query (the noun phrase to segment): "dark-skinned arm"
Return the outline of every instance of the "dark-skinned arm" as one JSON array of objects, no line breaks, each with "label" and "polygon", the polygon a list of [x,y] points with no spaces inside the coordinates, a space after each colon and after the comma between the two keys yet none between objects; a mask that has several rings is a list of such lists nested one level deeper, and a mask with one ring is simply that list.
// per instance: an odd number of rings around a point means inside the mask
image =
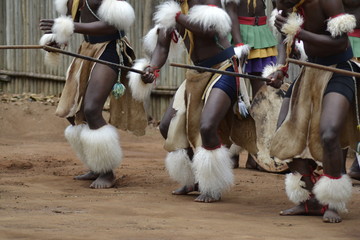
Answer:
[{"label": "dark-skinned arm", "polygon": [[236,3],[232,2],[231,2],[227,4],[226,5],[225,7],[226,11],[230,17],[232,23],[231,32],[233,43],[233,45],[235,45],[243,42],[241,36],[240,29],[240,25],[238,20],[238,16],[237,11],[238,13],[238,7]]},{"label": "dark-skinned arm", "polygon": [[171,33],[167,32],[163,29],[159,29],[158,32],[158,37],[157,44],[153,53],[152,54],[150,62],[150,66],[146,67],[144,71],[146,72],[142,77],[142,81],[145,83],[151,83],[156,80],[155,71],[159,69],[165,64],[168,57],[171,41]]}]

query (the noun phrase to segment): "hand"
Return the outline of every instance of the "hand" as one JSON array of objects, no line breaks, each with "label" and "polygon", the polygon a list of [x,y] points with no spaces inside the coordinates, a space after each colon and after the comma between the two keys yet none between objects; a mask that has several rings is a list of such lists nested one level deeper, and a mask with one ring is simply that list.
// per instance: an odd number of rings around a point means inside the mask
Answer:
[{"label": "hand", "polygon": [[283,17],[282,15],[278,14],[276,17],[275,22],[275,26],[280,33],[281,31],[281,30],[283,26],[287,21],[287,18]]},{"label": "hand", "polygon": [[40,30],[44,31],[45,34],[51,34],[52,32],[52,28],[54,24],[54,20],[52,19],[41,19],[39,24]]},{"label": "hand", "polygon": [[158,75],[158,69],[157,69],[149,66],[147,67],[146,67],[144,71],[145,71],[145,74],[142,75],[141,78],[143,82],[147,84],[152,83],[155,81],[158,76],[157,73]]},{"label": "hand", "polygon": [[284,77],[285,77],[283,72],[280,70],[279,70],[275,72],[269,76],[267,77],[271,80],[267,82],[267,85],[269,85],[275,88],[280,88],[283,83]]}]

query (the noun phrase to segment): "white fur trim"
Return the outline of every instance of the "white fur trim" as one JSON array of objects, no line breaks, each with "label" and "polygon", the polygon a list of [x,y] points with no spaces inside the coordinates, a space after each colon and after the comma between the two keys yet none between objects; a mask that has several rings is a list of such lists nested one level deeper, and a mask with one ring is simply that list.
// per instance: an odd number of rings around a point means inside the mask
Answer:
[{"label": "white fur trim", "polygon": [[146,55],[150,58],[153,53],[155,49],[157,44],[158,38],[159,25],[156,25],[156,26],[149,30],[149,31],[145,36],[143,39],[143,48]]},{"label": "white fur trim", "polygon": [[65,129],[64,134],[65,137],[75,152],[77,156],[82,162],[86,164],[87,163],[83,148],[80,138],[81,133],[84,128],[85,125],[83,124],[79,125],[70,125]]},{"label": "white fur trim", "polygon": [[334,18],[330,18],[328,21],[327,26],[327,31],[329,31],[330,32],[332,37],[334,37],[334,38],[353,31],[356,26],[356,19],[354,15],[348,14],[342,14],[344,15],[340,15]]},{"label": "white fur trim", "polygon": [[290,173],[286,175],[285,182],[285,187],[286,193],[290,201],[291,201],[297,205],[309,199],[310,199],[310,193],[307,189],[303,188],[306,186],[305,182],[301,180],[302,176],[302,175],[296,172],[297,173]]},{"label": "white fur trim", "polygon": [[68,1],[69,0],[55,0],[54,2],[55,8],[58,13],[62,15],[67,15],[68,9],[67,5]]},{"label": "white fur trim", "polygon": [[128,30],[129,27],[134,23],[135,19],[135,13],[133,8],[130,4],[125,1],[111,0],[103,0],[101,5],[97,12],[100,18],[104,21],[111,25],[116,27],[119,30]]},{"label": "white fur trim", "polygon": [[276,16],[280,14],[282,12],[280,11],[276,8],[271,12],[271,13],[268,23],[274,35],[277,36],[279,35],[279,33],[276,27],[275,28],[275,24]]},{"label": "white fur trim", "polygon": [[296,41],[295,43],[295,47],[297,48],[300,53],[300,59],[298,60],[305,61],[309,58],[308,57],[306,53],[304,48],[304,44],[303,41]]},{"label": "white fur trim", "polygon": [[227,190],[232,186],[234,181],[234,177],[232,169],[232,163],[228,149],[223,146],[222,147],[214,150],[207,150],[202,147],[200,147],[197,149],[193,159],[193,168],[195,176],[196,181],[198,182],[201,193],[208,195],[215,199],[220,199],[222,193]]},{"label": "white fur trim", "polygon": [[168,172],[171,178],[179,183],[183,186],[193,186],[195,183],[195,178],[191,165],[191,161],[185,149],[181,149],[176,151],[168,153],[168,154],[165,160],[165,165]]},{"label": "white fur trim", "polygon": [[190,22],[201,26],[203,30],[208,31],[206,30],[214,29],[221,37],[225,37],[230,33],[232,24],[231,20],[228,14],[221,8],[213,6],[201,5],[196,5],[190,9],[188,15]]},{"label": "white fur trim", "polygon": [[235,47],[234,50],[237,57],[240,58],[244,56],[247,56],[249,54],[250,50],[250,46],[246,44],[244,45]]},{"label": "white fur trim", "polygon": [[60,44],[67,44],[69,41],[71,37],[74,32],[74,23],[72,18],[68,16],[61,16],[57,18],[56,17],[55,22],[52,28],[52,31],[55,35],[55,41]]},{"label": "white fur trim", "polygon": [[315,185],[313,189],[315,196],[320,203],[324,205],[329,205],[329,209],[333,209],[340,213],[347,213],[346,204],[351,197],[352,191],[352,182],[349,176],[345,174],[339,179],[331,179],[325,176],[321,177],[319,181]]},{"label": "white fur trim", "polygon": [[46,45],[50,43],[55,41],[55,34],[44,34],[39,41],[39,44],[42,45]]},{"label": "white fur trim", "polygon": [[[46,65],[50,67],[54,67],[58,66],[61,61],[61,55],[58,53],[45,51],[44,61]],[[40,45],[46,45],[50,43],[55,41],[55,35],[53,34],[44,34],[41,38],[39,42]]]},{"label": "white fur trim", "polygon": [[93,171],[97,173],[105,173],[113,170],[120,165],[123,155],[120,145],[119,135],[116,128],[110,125],[106,125],[96,130],[92,130],[86,125],[81,132],[80,137],[83,147],[84,153],[88,167]]},{"label": "white fur trim", "polygon": [[156,25],[158,25],[161,27],[166,29],[166,31],[170,29],[175,28],[176,24],[176,20],[175,19],[176,15],[181,9],[180,5],[177,2],[173,1],[168,1],[161,4],[156,7],[156,11],[153,19]]},{"label": "white fur trim", "polygon": [[[143,48],[146,54],[150,59],[156,47],[158,38],[158,30],[159,32],[161,26],[157,25],[149,31],[146,35],[143,40]],[[185,51],[185,47],[183,43],[183,40],[180,34],[175,30],[172,34],[176,34],[178,38],[178,42],[177,43],[172,40],[170,44],[169,54],[168,55],[168,59],[177,59],[181,57]]]},{"label": "white fur trim", "polygon": [[266,66],[265,65],[265,69],[264,67],[262,74],[262,77],[266,78],[270,76],[272,74],[279,70],[284,66],[279,64],[273,65],[275,64],[271,64]]},{"label": "white fur trim", "polygon": [[288,17],[286,22],[283,26],[281,30],[285,35],[286,33],[286,37],[284,41],[285,43],[289,43],[292,44],[295,36],[300,29],[304,22],[304,20],[302,16],[298,14],[293,12]]},{"label": "white fur trim", "polygon": [[[130,71],[128,75],[129,81],[129,86],[131,90],[133,98],[138,101],[144,102],[145,100],[149,98],[154,85],[153,83],[149,84],[144,83],[141,78],[141,75],[137,73],[131,72]],[[143,70],[150,64],[148,60],[144,58],[142,59],[136,60],[134,65],[133,68],[139,70]]]}]

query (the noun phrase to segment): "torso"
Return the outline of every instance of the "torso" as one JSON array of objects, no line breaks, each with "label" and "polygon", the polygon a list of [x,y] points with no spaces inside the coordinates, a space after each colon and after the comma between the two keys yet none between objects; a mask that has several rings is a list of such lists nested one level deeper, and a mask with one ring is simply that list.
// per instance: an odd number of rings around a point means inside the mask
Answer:
[{"label": "torso", "polygon": [[352,14],[356,17],[357,23],[357,24],[356,28],[360,28],[360,0],[343,0],[343,5],[344,3],[345,10],[347,13]]},{"label": "torso", "polygon": [[[83,22],[84,23],[94,22],[99,20],[91,13],[86,3],[86,0],[80,0],[79,5],[78,15],[80,18],[76,20]],[[87,2],[92,11],[96,14],[98,9],[100,6],[102,2],[102,0],[87,0]],[[69,0],[68,3],[68,8],[71,13],[72,6],[73,4],[73,0]]]},{"label": "torso", "polygon": [[266,13],[265,12],[266,7],[265,2],[264,0],[250,0],[250,1],[248,5],[248,1],[243,1],[245,0],[241,1],[239,6],[238,9],[238,16],[249,17],[261,16],[265,16]]},{"label": "torso", "polygon": [[[214,56],[219,53],[223,51],[216,43],[215,38],[206,34],[194,34],[194,45],[192,54],[190,57],[193,62],[199,62]],[[221,2],[218,0],[188,0],[189,8],[193,7],[195,5],[215,5],[221,8]],[[223,38],[224,39],[219,39],[219,44],[226,48],[231,46],[227,39]],[[186,30],[178,24],[177,29],[183,38]],[[188,37],[185,40],[186,47],[189,52],[190,45]]]}]

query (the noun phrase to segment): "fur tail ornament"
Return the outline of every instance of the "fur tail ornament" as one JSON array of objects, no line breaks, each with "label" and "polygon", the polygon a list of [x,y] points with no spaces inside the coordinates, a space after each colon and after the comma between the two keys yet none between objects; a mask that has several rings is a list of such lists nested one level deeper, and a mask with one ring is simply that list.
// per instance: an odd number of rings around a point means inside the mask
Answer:
[{"label": "fur tail ornament", "polygon": [[[128,75],[129,81],[129,86],[131,90],[133,98],[138,101],[143,102],[150,97],[151,92],[154,87],[154,83],[148,84],[144,83],[141,78],[141,75],[137,73],[131,72],[130,71]],[[143,59],[136,60],[134,65],[133,68],[139,70],[144,70],[150,63],[148,59],[143,58]]]}]

